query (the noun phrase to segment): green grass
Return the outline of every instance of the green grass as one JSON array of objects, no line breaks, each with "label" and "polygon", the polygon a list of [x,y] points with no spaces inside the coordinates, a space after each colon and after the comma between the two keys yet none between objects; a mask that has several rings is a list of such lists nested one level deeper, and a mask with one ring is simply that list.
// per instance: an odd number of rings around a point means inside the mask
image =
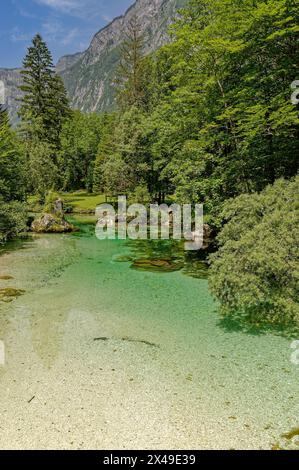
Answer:
[{"label": "green grass", "polygon": [[[83,190],[79,191],[70,193],[59,193],[59,196],[63,199],[66,210],[71,207],[72,209],[71,213],[94,213],[98,205],[106,202],[105,195],[90,194]],[[30,196],[27,201],[28,211],[38,213],[43,211],[43,207],[38,203],[38,196]]]},{"label": "green grass", "polygon": [[97,205],[101,204],[105,202],[105,195],[100,195],[92,194],[82,191],[71,193],[67,193],[59,194],[64,201],[66,207],[71,206],[73,209],[73,213],[95,212]]}]

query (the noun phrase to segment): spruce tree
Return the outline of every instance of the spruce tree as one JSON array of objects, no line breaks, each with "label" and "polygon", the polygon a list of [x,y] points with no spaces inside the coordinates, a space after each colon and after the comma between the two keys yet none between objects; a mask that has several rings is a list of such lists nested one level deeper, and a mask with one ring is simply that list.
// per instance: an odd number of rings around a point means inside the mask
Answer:
[{"label": "spruce tree", "polygon": [[55,73],[52,56],[46,44],[43,40],[39,33],[32,40],[32,46],[28,48],[27,54],[23,62],[23,69],[21,72],[23,82],[20,88],[23,93],[21,101],[20,116],[25,125],[25,129],[27,123],[32,134],[32,124],[34,120],[35,137],[56,147],[59,145],[59,135],[61,131],[62,123],[67,116],[69,111],[68,101],[65,88],[61,79]]},{"label": "spruce tree", "polygon": [[143,52],[144,46],[144,39],[138,19],[136,15],[134,15],[129,23],[126,33],[124,41],[121,46],[121,57],[120,64],[117,70],[115,82],[116,92],[116,97],[119,108],[123,110],[127,109],[132,106],[141,107],[144,101],[144,56]]}]

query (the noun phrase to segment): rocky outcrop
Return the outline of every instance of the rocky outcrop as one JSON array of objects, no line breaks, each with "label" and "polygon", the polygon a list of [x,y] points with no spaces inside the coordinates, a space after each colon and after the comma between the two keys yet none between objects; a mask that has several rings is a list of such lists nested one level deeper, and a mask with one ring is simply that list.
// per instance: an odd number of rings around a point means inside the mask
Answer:
[{"label": "rocky outcrop", "polygon": [[76,55],[74,65],[65,69],[61,74],[71,98],[72,106],[86,112],[95,111],[103,111],[111,109],[114,104],[114,96],[112,84],[120,58],[120,47],[124,39],[128,25],[134,15],[136,16],[143,32],[145,40],[145,53],[148,54],[167,42],[168,38],[167,30],[169,25],[177,13],[178,9],[186,4],[187,0],[137,0],[127,11],[124,15],[117,18],[95,35],[89,47],[78,60]]},{"label": "rocky outcrop", "polygon": [[14,124],[18,121],[17,111],[19,107],[19,103],[18,99],[23,95],[19,88],[21,84],[22,80],[20,72],[20,69],[0,69],[0,79],[4,84],[4,92],[5,104],[8,110],[9,115],[12,123]]},{"label": "rocky outcrop", "polygon": [[44,214],[34,221],[31,226],[31,230],[36,233],[66,233],[76,231],[75,227],[62,217],[56,215],[50,214]]}]

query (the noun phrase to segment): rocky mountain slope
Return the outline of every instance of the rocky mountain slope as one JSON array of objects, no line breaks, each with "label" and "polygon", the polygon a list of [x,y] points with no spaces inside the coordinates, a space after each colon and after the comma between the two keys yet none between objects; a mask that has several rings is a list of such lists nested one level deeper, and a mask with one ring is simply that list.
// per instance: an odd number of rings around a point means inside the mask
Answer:
[{"label": "rocky mountain slope", "polygon": [[[120,48],[129,22],[135,14],[138,19],[145,37],[145,53],[149,53],[165,43],[168,39],[167,30],[169,25],[177,13],[177,10],[186,4],[188,0],[137,0],[127,11],[124,15],[117,18],[95,35],[88,49],[84,52],[62,57],[56,67],[57,71],[63,78],[69,95],[72,107],[86,112],[110,110],[114,102],[112,86],[111,86],[120,57]],[[20,95],[18,88],[21,79],[19,70],[0,69],[0,80],[4,81],[7,93],[7,104],[11,117],[15,121],[18,105],[18,99]]]}]

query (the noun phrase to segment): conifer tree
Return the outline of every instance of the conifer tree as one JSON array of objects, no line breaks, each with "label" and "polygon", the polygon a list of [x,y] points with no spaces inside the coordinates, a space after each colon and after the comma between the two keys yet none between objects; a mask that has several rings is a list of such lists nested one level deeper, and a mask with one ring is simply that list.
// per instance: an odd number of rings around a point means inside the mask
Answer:
[{"label": "conifer tree", "polygon": [[20,116],[25,126],[25,133],[27,123],[32,133],[32,124],[35,120],[35,136],[57,147],[59,144],[59,136],[63,121],[68,116],[69,110],[68,101],[65,88],[61,79],[55,73],[51,54],[46,44],[43,40],[39,33],[32,40],[32,46],[28,48],[27,54],[23,62],[23,69],[21,73],[23,80],[23,84],[19,87],[23,93],[21,101]]},{"label": "conifer tree", "polygon": [[144,89],[144,56],[143,52],[144,46],[144,39],[138,19],[136,15],[134,15],[129,23],[124,40],[121,47],[121,57],[120,64],[117,71],[115,83],[116,89],[116,97],[119,108],[123,110],[133,106],[141,107],[145,99]]}]

